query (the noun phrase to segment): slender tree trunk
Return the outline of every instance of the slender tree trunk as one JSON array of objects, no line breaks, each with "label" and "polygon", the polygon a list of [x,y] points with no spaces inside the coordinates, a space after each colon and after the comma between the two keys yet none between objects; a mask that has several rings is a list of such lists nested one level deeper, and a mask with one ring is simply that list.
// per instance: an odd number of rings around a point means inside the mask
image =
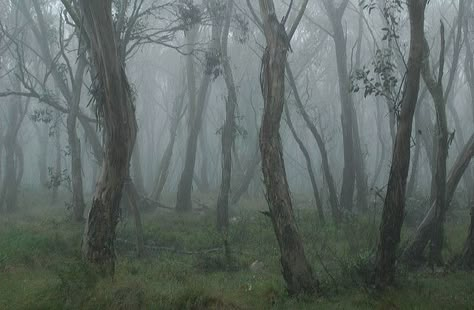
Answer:
[{"label": "slender tree trunk", "polygon": [[232,149],[234,142],[236,130],[235,129],[235,111],[237,104],[237,95],[232,70],[230,64],[228,53],[228,39],[233,10],[233,0],[228,0],[227,5],[224,26],[221,43],[221,54],[224,73],[224,78],[228,92],[226,103],[226,116],[225,121],[221,135],[222,151],[222,172],[220,189],[217,202],[217,227],[219,231],[223,231],[227,230],[229,223],[229,219],[228,210],[232,170]]},{"label": "slender tree trunk", "polygon": [[61,138],[61,134],[59,126],[60,126],[59,121],[62,115],[57,111],[56,115],[55,134],[54,132],[55,138],[55,148],[56,152],[55,165],[55,169],[51,169],[52,175],[51,174],[52,180],[51,186],[52,184],[52,204],[56,204],[58,200],[58,193],[60,184],[56,184],[55,179],[62,174],[62,161]]},{"label": "slender tree trunk", "polygon": [[252,155],[242,177],[238,182],[236,188],[232,192],[231,204],[237,204],[241,197],[247,192],[251,182],[255,175],[258,169],[258,167],[261,162],[261,158],[258,147],[257,147],[254,153],[252,151]]},{"label": "slender tree trunk", "polygon": [[78,67],[74,81],[72,96],[70,104],[70,110],[67,116],[67,120],[66,124],[71,157],[71,167],[72,199],[72,207],[74,220],[79,222],[84,220],[84,214],[85,206],[83,188],[81,153],[81,143],[77,133],[77,115],[79,111],[79,106],[80,102],[83,77],[87,62],[84,54],[79,57]]},{"label": "slender tree trunk", "polygon": [[291,120],[290,112],[287,105],[285,105],[285,112],[286,120],[287,124],[305,159],[306,164],[312,187],[319,218],[321,224],[325,226],[325,218],[322,203],[317,185],[316,178],[315,178],[310,156],[308,151],[304,145],[303,141],[299,138]]},{"label": "slender tree trunk", "polygon": [[107,274],[113,274],[115,269],[115,229],[119,219],[121,197],[124,183],[129,174],[129,163],[136,137],[137,127],[129,86],[126,75],[120,61],[117,43],[115,40],[112,15],[112,0],[99,1],[91,0],[79,0],[84,27],[91,43],[90,50],[95,68],[97,68],[97,76],[100,95],[95,98],[104,121],[105,139],[104,158],[101,175],[98,182],[85,228],[83,243],[83,257],[90,263],[96,265],[101,272]]},{"label": "slender tree trunk", "polygon": [[395,277],[396,255],[400,239],[400,234],[404,216],[406,183],[408,175],[410,160],[410,155],[412,124],[418,96],[420,80],[421,66],[423,58],[424,18],[425,0],[408,0],[408,8],[410,20],[410,46],[406,84],[400,113],[399,124],[397,131],[396,139],[393,151],[392,162],[380,228],[380,236],[376,255],[375,274],[375,282],[378,287],[382,288],[393,283]]},{"label": "slender tree trunk", "polygon": [[37,129],[38,140],[39,148],[38,165],[39,177],[39,182],[42,187],[46,187],[48,183],[48,170],[47,161],[49,137],[49,128],[47,124],[41,124]]},{"label": "slender tree trunk", "polygon": [[171,163],[174,147],[176,140],[177,132],[181,119],[183,115],[183,108],[185,92],[183,91],[176,99],[173,106],[173,113],[171,117],[171,120],[169,132],[170,138],[160,163],[158,176],[155,182],[155,186],[153,191],[151,195],[151,198],[156,201],[160,201],[161,195],[167,180]]},{"label": "slender tree trunk", "polygon": [[322,161],[323,171],[325,178],[326,183],[328,187],[329,195],[329,200],[331,208],[332,217],[335,224],[338,226],[342,219],[342,215],[340,210],[336,187],[330,170],[328,154],[323,140],[315,125],[313,124],[302,103],[291,68],[287,61],[286,66],[287,75],[289,83],[295,97],[295,101],[298,109],[304,120],[306,124],[310,130],[317,144],[320,151]]},{"label": "slender tree trunk", "polygon": [[[8,124],[3,143],[5,151],[5,164],[2,194],[0,200],[0,208],[3,202],[8,213],[17,211],[18,197],[18,189],[16,180],[17,178],[17,161],[15,155],[15,151],[17,143],[17,137],[20,126],[19,122],[21,122],[20,117],[20,110],[22,103],[21,97],[15,96],[8,105]],[[16,79],[14,79],[13,86],[16,91],[21,91],[21,87],[20,82]]]}]

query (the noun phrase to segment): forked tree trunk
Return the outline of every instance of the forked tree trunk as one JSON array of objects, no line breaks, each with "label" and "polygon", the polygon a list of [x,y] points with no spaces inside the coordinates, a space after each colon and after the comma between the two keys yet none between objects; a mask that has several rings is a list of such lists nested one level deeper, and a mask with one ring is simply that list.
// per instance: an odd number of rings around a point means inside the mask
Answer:
[{"label": "forked tree trunk", "polygon": [[[301,237],[296,226],[283,158],[281,139],[279,131],[281,118],[285,102],[285,67],[290,40],[297,24],[296,22],[288,36],[283,25],[277,20],[273,0],[259,0],[263,23],[263,27],[267,45],[262,59],[261,84],[264,103],[264,108],[259,138],[262,161],[262,168],[266,190],[266,198],[269,206],[271,218],[280,250],[283,276],[290,294],[311,293],[317,291],[319,285],[306,258]],[[307,5],[303,4],[301,15]]]},{"label": "forked tree trunk", "polygon": [[436,163],[434,177],[436,186],[436,190],[434,194],[434,200],[436,211],[436,223],[433,227],[431,241],[431,257],[436,264],[442,264],[442,259],[441,255],[443,236],[443,227],[446,211],[446,162],[448,154],[448,133],[446,111],[445,107],[446,103],[444,97],[442,81],[444,66],[445,38],[444,40],[444,26],[441,24],[441,38],[440,67],[437,82],[433,77],[430,70],[429,51],[429,46],[425,38],[424,43],[424,57],[422,69],[422,76],[433,99],[436,112],[436,130],[435,134],[436,144]]},{"label": "forked tree trunk", "polygon": [[229,217],[228,210],[231,181],[232,163],[232,149],[234,142],[236,130],[235,129],[235,111],[237,104],[237,95],[234,80],[227,50],[228,50],[228,39],[233,10],[233,0],[228,0],[224,25],[221,42],[221,54],[224,73],[224,78],[228,92],[228,95],[226,101],[226,116],[225,121],[221,135],[222,151],[222,172],[220,189],[217,202],[217,227],[219,231],[223,231],[227,230],[229,223]]},{"label": "forked tree trunk", "polygon": [[404,216],[406,183],[409,171],[412,124],[418,96],[420,80],[421,66],[423,58],[424,18],[424,13],[426,2],[425,0],[408,0],[408,6],[410,25],[410,46],[406,84],[400,114],[399,123],[393,153],[390,173],[380,228],[380,236],[376,255],[375,274],[375,285],[381,289],[394,282],[396,266],[397,251],[400,240],[400,234]]},{"label": "forked tree trunk", "polygon": [[318,212],[319,220],[322,225],[325,225],[325,218],[319,191],[313,169],[310,156],[308,151],[305,146],[302,140],[299,138],[291,120],[291,116],[287,105],[285,105],[285,112],[286,120],[287,124],[305,159],[306,164],[311,183],[316,206]]},{"label": "forked tree trunk", "polygon": [[[196,106],[190,105],[190,124],[186,146],[185,163],[178,185],[176,204],[176,210],[179,212],[189,212],[192,208],[191,194],[196,158],[197,144],[200,131],[201,131],[203,114],[208,90],[214,70],[214,64],[219,48],[219,39],[222,28],[222,19],[211,7],[212,35],[209,50],[204,68],[200,86],[196,100]],[[213,1],[210,1],[213,8],[217,4]],[[193,83],[188,80],[189,88]],[[195,95],[190,92],[190,98]],[[188,71],[188,77],[190,76]]]},{"label": "forked tree trunk", "polygon": [[124,183],[129,174],[129,163],[136,137],[137,126],[128,81],[120,61],[118,49],[114,34],[112,14],[112,0],[81,0],[79,2],[83,19],[83,25],[91,43],[90,51],[97,73],[97,78],[99,90],[96,102],[104,121],[105,139],[104,158],[101,175],[98,181],[85,229],[83,243],[83,257],[90,263],[98,267],[99,271],[106,274],[113,274],[115,269],[115,229],[119,219],[121,197]]},{"label": "forked tree trunk", "polygon": [[339,92],[341,108],[341,118],[343,141],[343,147],[344,161],[340,201],[341,208],[351,211],[353,206],[353,201],[356,171],[356,165],[355,158],[354,153],[358,151],[355,147],[354,140],[354,122],[353,103],[349,88],[349,76],[347,68],[347,62],[346,39],[342,23],[342,17],[349,1],[344,0],[338,7],[332,0],[325,0],[324,5],[327,11],[333,30],[333,38],[335,45],[336,62],[338,75]]}]

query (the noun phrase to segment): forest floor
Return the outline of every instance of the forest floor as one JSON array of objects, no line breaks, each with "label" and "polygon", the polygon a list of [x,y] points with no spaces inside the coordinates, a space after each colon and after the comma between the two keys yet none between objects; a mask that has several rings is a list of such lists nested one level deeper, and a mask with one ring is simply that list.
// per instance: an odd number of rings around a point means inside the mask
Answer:
[{"label": "forest floor", "polygon": [[[132,219],[122,219],[117,230],[117,260],[116,273],[113,279],[102,279],[81,262],[80,247],[83,224],[72,223],[68,218],[69,213],[64,206],[43,207],[40,198],[26,199],[19,214],[0,217],[0,309],[470,309],[474,308],[474,273],[426,268],[415,272],[402,270],[398,276],[398,286],[378,294],[365,284],[377,236],[379,212],[370,212],[372,216],[359,216],[352,224],[336,229],[331,225],[319,226],[315,211],[310,208],[297,208],[295,212],[300,230],[304,238],[306,253],[321,283],[322,295],[291,298],[286,294],[280,270],[278,249],[269,218],[257,211],[266,209],[265,202],[242,200],[240,208],[232,211],[232,222],[228,234],[224,236],[215,232],[215,211],[211,209],[180,216],[171,211],[159,210],[143,215],[147,255],[137,259],[134,249],[134,228]],[[448,259],[460,251],[467,229],[467,209],[450,215],[446,231],[446,247],[444,255]],[[413,233],[412,228],[404,228],[404,241]],[[224,254],[224,239],[230,247],[230,257]],[[203,198],[202,202],[212,204]]]}]

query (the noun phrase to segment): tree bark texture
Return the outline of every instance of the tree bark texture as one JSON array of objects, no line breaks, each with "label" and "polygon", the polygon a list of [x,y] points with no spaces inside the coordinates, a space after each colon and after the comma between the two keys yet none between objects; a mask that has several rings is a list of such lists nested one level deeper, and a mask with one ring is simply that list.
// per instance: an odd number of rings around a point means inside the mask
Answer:
[{"label": "tree bark texture", "polygon": [[83,257],[90,263],[97,266],[102,273],[113,274],[115,269],[115,252],[114,248],[115,234],[115,229],[119,219],[120,203],[124,182],[129,175],[129,163],[136,137],[137,125],[129,87],[126,75],[120,61],[117,43],[114,34],[112,14],[112,1],[79,0],[85,30],[91,43],[90,50],[94,65],[97,70],[97,79],[98,85],[96,101],[104,123],[105,138],[104,157],[101,174],[98,181],[84,232],[83,247]]},{"label": "tree bark texture", "polygon": [[284,27],[277,19],[273,2],[272,0],[259,0],[264,32],[267,44],[262,61],[261,76],[260,75],[264,104],[264,108],[259,137],[266,197],[269,207],[273,226],[280,249],[283,276],[290,294],[311,293],[317,291],[319,285],[306,258],[302,241],[295,222],[283,158],[281,138],[279,132],[285,97],[285,67],[289,45],[289,38]]}]

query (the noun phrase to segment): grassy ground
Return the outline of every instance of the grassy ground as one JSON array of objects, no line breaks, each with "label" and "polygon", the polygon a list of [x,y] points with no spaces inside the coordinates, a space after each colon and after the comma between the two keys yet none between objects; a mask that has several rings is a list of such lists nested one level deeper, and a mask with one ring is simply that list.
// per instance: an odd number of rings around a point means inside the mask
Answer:
[{"label": "grassy ground", "polygon": [[[472,273],[423,270],[415,273],[402,270],[399,276],[399,286],[382,294],[375,293],[364,283],[377,232],[378,215],[358,218],[354,224],[337,230],[331,226],[323,228],[317,224],[316,213],[309,208],[296,210],[299,227],[304,238],[307,255],[323,288],[322,296],[291,298],[286,295],[280,271],[278,250],[269,219],[256,210],[265,210],[265,203],[243,201],[241,208],[233,212],[234,219],[227,237],[215,233],[214,214],[212,210],[181,216],[165,211],[157,211],[143,216],[146,242],[149,246],[147,256],[139,259],[135,257],[133,243],[133,226],[131,221],[123,219],[118,228],[118,259],[115,278],[101,279],[81,262],[79,249],[82,230],[82,225],[70,222],[64,206],[46,207],[37,199],[25,203],[21,214],[0,218],[0,309],[316,309],[472,309],[474,305],[474,278]],[[449,257],[460,250],[467,228],[466,218],[467,211],[460,211],[449,217],[445,257]],[[225,238],[232,249],[229,259],[222,250]],[[253,272],[249,267],[256,260],[263,262],[263,268]],[[404,239],[412,233],[410,229],[404,229]],[[214,249],[208,253],[202,250]]]}]

